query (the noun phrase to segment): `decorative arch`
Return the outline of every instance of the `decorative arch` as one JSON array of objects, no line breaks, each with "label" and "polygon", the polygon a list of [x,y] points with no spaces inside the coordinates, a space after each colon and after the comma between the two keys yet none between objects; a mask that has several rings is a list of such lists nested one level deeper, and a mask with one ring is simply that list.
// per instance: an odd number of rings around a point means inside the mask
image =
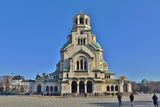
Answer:
[{"label": "decorative arch", "polygon": [[[84,57],[85,61],[84,59],[84,65],[85,63],[84,68],[85,68],[87,69],[83,71],[90,71],[90,67],[92,67],[92,63],[91,62],[94,57],[94,54],[89,51],[87,52],[89,53],[85,52],[82,48],[81,50],[77,51],[72,55],[70,56],[72,56],[73,64],[73,69],[72,67],[73,71],[79,71],[80,69],[80,63],[79,59],[80,57]],[[79,68],[78,66],[79,64]]]},{"label": "decorative arch", "polygon": [[79,70],[83,71],[87,71],[88,67],[88,63],[87,58],[86,58],[82,56],[81,56],[77,58],[76,65],[76,70],[78,70],[79,72]]},{"label": "decorative arch", "polygon": [[83,94],[85,91],[85,85],[84,81],[80,81],[79,84],[79,92]]},{"label": "decorative arch", "polygon": [[54,86],[54,92],[58,92],[58,86]]},{"label": "decorative arch", "polygon": [[42,87],[39,83],[37,86],[37,93],[40,94],[41,94],[42,90]]},{"label": "decorative arch", "polygon": [[85,46],[86,42],[86,38],[83,38],[83,43]]},{"label": "decorative arch", "polygon": [[50,86],[50,92],[53,92],[53,86]]},{"label": "decorative arch", "polygon": [[80,45],[80,38],[78,38],[78,45]]},{"label": "decorative arch", "polygon": [[85,23],[85,24],[89,25],[89,21],[88,18],[86,18]]},{"label": "decorative arch", "polygon": [[80,66],[79,61],[78,62],[77,60],[76,65],[77,70],[79,70],[79,64]]},{"label": "decorative arch", "polygon": [[[78,45],[85,45],[86,43],[86,38],[78,37]],[[83,34],[83,31],[82,31],[79,33]]]},{"label": "decorative arch", "polygon": [[80,17],[80,24],[84,24],[84,18],[82,17]]},{"label": "decorative arch", "polygon": [[84,56],[84,57],[92,59],[95,55],[95,54],[90,51],[91,50],[85,49],[84,48],[79,50],[78,50],[70,56],[73,56],[73,60],[75,60],[80,56]]},{"label": "decorative arch", "polygon": [[49,86],[46,86],[46,92],[49,92]]},{"label": "decorative arch", "polygon": [[77,82],[76,81],[72,81],[71,85],[72,89],[72,93],[77,93]]},{"label": "decorative arch", "polygon": [[115,91],[118,91],[118,86],[116,84],[115,89]]},{"label": "decorative arch", "polygon": [[78,23],[78,18],[75,18],[75,25],[79,24]]},{"label": "decorative arch", "polygon": [[111,91],[114,91],[114,86],[111,86]]},{"label": "decorative arch", "polygon": [[92,93],[93,91],[92,85],[93,86],[91,81],[87,81],[87,93]]},{"label": "decorative arch", "polygon": [[110,86],[105,87],[107,88],[107,91],[110,91]]}]

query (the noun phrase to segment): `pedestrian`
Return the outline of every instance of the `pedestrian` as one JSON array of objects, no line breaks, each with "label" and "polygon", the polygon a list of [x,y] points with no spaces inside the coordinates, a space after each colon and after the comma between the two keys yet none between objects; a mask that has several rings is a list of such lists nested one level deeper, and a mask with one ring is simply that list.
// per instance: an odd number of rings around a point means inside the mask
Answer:
[{"label": "pedestrian", "polygon": [[153,99],[153,103],[155,107],[158,107],[158,97],[154,94],[152,98]]},{"label": "pedestrian", "polygon": [[117,97],[119,103],[119,107],[122,106],[122,96],[120,92],[119,94],[118,92]]},{"label": "pedestrian", "polygon": [[134,96],[133,93],[131,93],[129,99],[130,97],[131,105],[133,107]]}]

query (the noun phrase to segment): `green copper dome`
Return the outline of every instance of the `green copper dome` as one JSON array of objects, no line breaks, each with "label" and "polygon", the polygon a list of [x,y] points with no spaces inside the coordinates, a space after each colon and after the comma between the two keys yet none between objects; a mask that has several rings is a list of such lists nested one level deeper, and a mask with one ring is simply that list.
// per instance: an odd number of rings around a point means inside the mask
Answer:
[{"label": "green copper dome", "polygon": [[99,49],[103,49],[102,48],[99,44],[100,43],[94,42],[90,43],[95,47]]},{"label": "green copper dome", "polygon": [[62,48],[62,49],[67,48],[70,44],[70,42],[68,42],[64,44]]}]

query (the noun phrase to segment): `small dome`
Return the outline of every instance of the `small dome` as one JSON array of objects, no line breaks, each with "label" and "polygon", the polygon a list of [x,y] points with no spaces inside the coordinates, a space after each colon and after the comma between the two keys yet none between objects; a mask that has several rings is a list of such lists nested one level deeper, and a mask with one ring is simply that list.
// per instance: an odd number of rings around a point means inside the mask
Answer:
[{"label": "small dome", "polygon": [[78,13],[75,17],[90,17],[81,11],[82,12]]}]

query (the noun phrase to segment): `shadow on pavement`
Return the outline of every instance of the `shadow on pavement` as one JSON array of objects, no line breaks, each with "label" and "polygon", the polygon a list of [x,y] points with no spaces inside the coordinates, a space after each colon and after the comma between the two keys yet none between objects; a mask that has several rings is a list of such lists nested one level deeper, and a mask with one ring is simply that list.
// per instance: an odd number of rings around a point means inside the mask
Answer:
[{"label": "shadow on pavement", "polygon": [[96,106],[103,107],[118,107],[118,103],[111,103],[105,102],[107,103],[103,102],[101,103],[89,103],[94,106],[92,107]]},{"label": "shadow on pavement", "polygon": [[[118,102],[113,103],[115,102],[111,103],[113,102],[100,102],[96,103],[89,103],[94,106],[105,107],[119,107]],[[144,107],[144,106],[149,107],[151,107],[152,103],[153,105],[152,101],[135,101],[134,104],[134,106],[139,105],[139,106],[143,106]],[[131,107],[131,103],[128,101],[124,102],[123,103],[123,107]]]}]

